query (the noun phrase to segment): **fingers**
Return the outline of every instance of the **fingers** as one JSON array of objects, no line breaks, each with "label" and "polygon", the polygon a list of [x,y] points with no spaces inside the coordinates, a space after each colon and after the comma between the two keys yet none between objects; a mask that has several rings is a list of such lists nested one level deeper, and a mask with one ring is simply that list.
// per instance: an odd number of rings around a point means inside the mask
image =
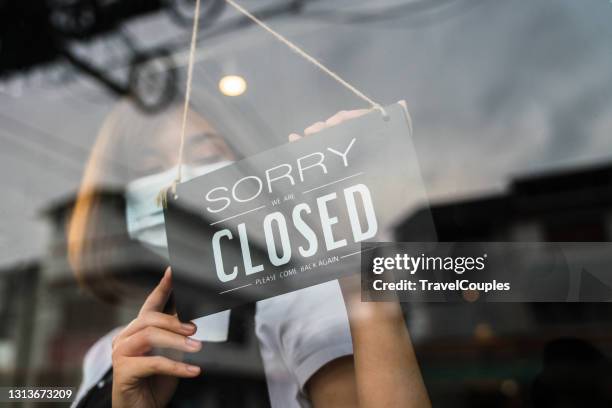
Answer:
[{"label": "fingers", "polygon": [[289,141],[292,142],[296,141],[302,138],[299,134],[293,133],[289,135]]},{"label": "fingers", "polygon": [[113,358],[129,356],[133,357],[143,355],[151,351],[155,348],[163,348],[177,350],[187,352],[196,352],[200,350],[202,346],[201,342],[190,338],[186,336],[156,327],[150,326],[127,337],[120,339],[113,344]]},{"label": "fingers", "polygon": [[169,267],[157,286],[147,298],[142,307],[137,318],[133,321],[113,340],[112,349],[113,379],[114,384],[132,385],[137,383],[141,379],[154,375],[165,375],[184,378],[195,377],[201,373],[199,367],[172,360],[166,357],[145,355],[155,348],[161,348],[183,352],[198,352],[202,346],[202,342],[188,338],[198,330],[193,323],[182,323],[177,316],[162,313],[172,290],[171,271]]},{"label": "fingers", "polygon": [[345,121],[359,117],[371,111],[367,109],[358,109],[360,110],[342,111],[337,113],[325,121],[327,127],[335,126]]},{"label": "fingers", "polygon": [[125,383],[132,379],[135,380],[155,375],[165,375],[183,378],[190,378],[195,377],[200,374],[200,367],[176,361],[160,356],[153,356],[149,357],[125,357],[121,362],[122,368],[121,372],[117,373],[120,376],[119,381]]},{"label": "fingers", "polygon": [[146,353],[156,346],[184,351],[198,351],[201,347],[201,343],[195,340],[188,339],[188,336],[194,335],[197,329],[193,323],[182,323],[176,315],[171,315],[160,312],[163,308],[171,292],[172,285],[170,268],[168,268],[157,286],[146,299],[137,318],[130,323],[113,341],[113,354],[133,356]]},{"label": "fingers", "polygon": [[177,316],[158,312],[145,312],[132,321],[121,333],[120,336],[124,338],[148,327],[155,327],[187,336],[191,336],[196,333],[197,327],[192,322],[184,323],[179,320]]},{"label": "fingers", "polygon": [[[303,130],[304,136],[310,136],[319,132],[323,130],[340,124],[348,120],[357,118],[369,112],[369,109],[359,109],[357,110],[345,111],[341,111],[337,113],[329,118],[324,122],[321,121],[314,124]],[[292,142],[296,141],[302,138],[302,136],[295,133],[289,134],[289,141]]]},{"label": "fingers", "polygon": [[317,122],[304,130],[304,135],[307,136],[314,134],[321,131],[327,127],[326,123],[324,122]]},{"label": "fingers", "polygon": [[149,295],[145,301],[140,311],[140,314],[144,313],[148,311],[155,311],[159,312],[163,311],[163,309],[170,295],[172,288],[172,276],[171,269],[172,268],[168,267],[165,272],[163,277],[155,288]]}]

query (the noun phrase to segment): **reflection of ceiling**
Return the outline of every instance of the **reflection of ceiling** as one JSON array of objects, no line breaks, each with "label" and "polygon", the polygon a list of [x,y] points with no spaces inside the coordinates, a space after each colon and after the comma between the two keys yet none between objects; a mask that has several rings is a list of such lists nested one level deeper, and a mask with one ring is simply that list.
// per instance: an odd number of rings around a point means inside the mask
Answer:
[{"label": "reflection of ceiling", "polygon": [[[39,0],[26,2],[6,1],[0,3],[0,38],[2,45],[0,52],[0,76],[34,68],[39,64],[45,63],[60,57],[65,43],[72,41],[77,42],[88,42],[101,36],[117,34],[125,24],[132,20],[157,12],[167,13],[176,24],[189,28],[192,23],[193,10],[189,3],[184,3],[179,0],[152,0],[135,2],[124,0]],[[221,0],[202,0],[203,23],[211,24],[222,10],[225,3]]]},{"label": "reflection of ceiling", "polygon": [[[55,64],[65,65],[97,82],[99,86],[118,96],[130,95],[144,111],[155,111],[165,108],[176,93],[175,67],[186,64],[187,50],[174,52],[178,44],[169,40],[159,43],[153,48],[141,47],[125,29],[133,19],[141,19],[155,12],[165,12],[178,26],[188,29],[193,23],[193,6],[178,0],[157,0],[136,3],[123,0],[100,1],[96,0],[55,0],[23,3],[0,3],[0,79],[14,76],[28,75],[35,69]],[[268,20],[288,15],[341,24],[364,24],[399,19],[406,16],[415,17],[458,7],[465,8],[465,0],[415,0],[368,2],[349,2],[337,1],[330,7],[328,3],[322,8],[319,0],[295,0],[259,6],[254,12],[262,19]],[[225,0],[203,0],[200,21],[200,41],[239,30],[252,24],[245,16],[217,21],[225,8]],[[92,52],[91,45],[102,42],[125,48],[122,58],[117,60],[107,47],[101,52]],[[130,68],[127,77],[120,81],[111,75],[112,68],[117,65]],[[84,47],[90,50],[84,54],[77,51]],[[103,61],[96,61],[94,55],[103,57]]]},{"label": "reflection of ceiling", "polygon": [[[137,45],[132,38],[123,31],[124,25],[134,18],[140,18],[154,12],[168,12],[176,24],[189,28],[193,23],[188,5],[177,0],[155,0],[144,2],[134,2],[123,0],[102,1],[98,0],[52,0],[20,3],[14,2],[0,3],[0,77],[28,75],[32,70],[52,64],[61,64],[69,66],[80,74],[88,77],[118,97],[129,96],[145,111],[158,111],[168,106],[176,94],[177,88],[175,71],[171,66],[173,60],[166,44],[154,49],[145,49]],[[106,61],[100,64],[92,60],[90,52],[81,56],[75,47],[106,40],[115,36],[128,51],[122,65],[130,67],[126,78],[119,80],[110,75]],[[202,17],[202,27],[211,26],[225,5],[224,0],[203,0],[202,11],[207,15]]]},{"label": "reflection of ceiling", "polygon": [[[406,99],[415,121],[415,141],[429,194],[434,198],[449,198],[503,187],[511,175],[542,169],[610,159],[609,150],[612,102],[612,54],[608,53],[611,28],[612,6],[606,2],[586,0],[577,7],[573,1],[498,2],[493,0],[429,1],[439,6],[422,13],[409,13],[396,19],[367,23],[333,23],[315,14],[334,5],[336,0],[309,4],[310,15],[283,15],[266,21],[378,101],[385,103]],[[46,248],[46,230],[36,213],[52,201],[76,191],[89,150],[105,117],[116,100],[89,78],[69,72],[72,81],[57,87],[49,80],[59,75],[57,66],[52,70],[40,70],[27,77],[0,83],[0,167],[3,201],[0,207],[0,258],[2,265],[37,256]],[[285,136],[337,111],[363,106],[357,99],[253,26],[202,39],[194,74],[194,107],[205,116],[210,116],[247,155],[281,143]],[[142,47],[151,47],[168,40],[178,44],[176,59],[184,52],[188,34],[162,13],[154,13],[130,23],[124,30]],[[216,88],[222,74],[240,74],[248,83],[248,91],[239,98],[223,97]],[[103,43],[91,44],[89,58],[98,61],[109,52]],[[275,3],[263,0],[242,0],[243,4],[252,10]],[[218,22],[229,21],[238,15],[227,9]],[[125,52],[120,43],[110,43],[110,49],[118,48],[117,56]],[[338,10],[345,12],[346,1],[338,1]],[[184,67],[178,63],[181,87]],[[379,4],[399,3],[389,0]]]}]

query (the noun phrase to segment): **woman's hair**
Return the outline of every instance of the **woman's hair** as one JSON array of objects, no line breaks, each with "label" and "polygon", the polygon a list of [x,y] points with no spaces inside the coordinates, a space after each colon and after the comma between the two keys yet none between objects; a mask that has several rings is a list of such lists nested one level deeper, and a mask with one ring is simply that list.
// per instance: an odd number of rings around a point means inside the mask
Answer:
[{"label": "woman's hair", "polygon": [[[131,180],[173,166],[177,153],[178,129],[181,108],[176,105],[156,115],[146,114],[140,111],[126,99],[118,103],[106,118],[100,130],[85,168],[83,177],[67,227],[67,250],[69,263],[80,286],[105,301],[116,302],[126,294],[127,287],[117,275],[132,274],[135,265],[125,261],[125,253],[131,248],[125,218],[125,200],[123,194],[125,184]],[[190,120],[194,127],[208,126],[207,121],[192,113]]]}]

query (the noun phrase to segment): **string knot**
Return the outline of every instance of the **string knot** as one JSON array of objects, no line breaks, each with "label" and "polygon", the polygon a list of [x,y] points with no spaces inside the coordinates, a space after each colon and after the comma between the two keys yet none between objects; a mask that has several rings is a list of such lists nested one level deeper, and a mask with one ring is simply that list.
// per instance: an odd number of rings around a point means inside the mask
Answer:
[{"label": "string knot", "polygon": [[178,178],[173,181],[171,185],[161,190],[158,194],[156,198],[156,205],[159,207],[167,208],[167,203],[168,191],[171,195],[174,200],[178,199],[177,190],[177,184],[180,183],[180,179]]},{"label": "string knot", "polygon": [[[318,68],[358,97],[370,104],[372,108],[379,111],[385,121],[389,121],[389,115],[383,107],[344,79],[321,63],[321,62],[306,52],[301,48],[274,30],[239,4],[234,0],[223,0],[228,4],[269,33],[290,49],[309,62]],[[174,199],[178,198],[176,194],[176,185],[181,182],[186,129],[192,85],[194,59],[195,57],[200,14],[200,4],[201,0],[195,0],[194,21],[192,31],[188,64],[185,95],[184,102],[181,128],[178,161],[177,177],[170,187],[170,189]],[[157,204],[166,206],[167,202],[167,189],[165,189],[158,194]]]},{"label": "string knot", "polygon": [[373,109],[378,110],[381,114],[384,120],[386,121],[390,118],[386,110],[379,104],[374,104]]}]

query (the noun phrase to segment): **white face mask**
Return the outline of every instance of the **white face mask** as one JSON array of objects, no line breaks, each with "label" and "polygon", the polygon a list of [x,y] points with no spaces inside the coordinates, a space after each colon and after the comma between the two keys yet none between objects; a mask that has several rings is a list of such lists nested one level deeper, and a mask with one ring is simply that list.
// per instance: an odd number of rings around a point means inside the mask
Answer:
[{"label": "white face mask", "polygon": [[[137,240],[164,258],[169,259],[163,209],[157,202],[157,197],[160,191],[168,186],[175,180],[177,172],[177,166],[164,172],[144,177],[128,183],[125,193],[126,199],[126,218],[128,233],[131,238]],[[222,342],[227,340],[229,325],[230,310],[193,320],[199,330],[193,337],[202,341]],[[184,165],[182,169],[183,181],[187,181],[223,167],[231,163],[230,161],[221,161],[213,164],[198,166],[192,166]]]},{"label": "white face mask", "polygon": [[[177,172],[177,166],[163,172],[137,179],[127,184],[125,193],[126,201],[126,217],[128,233],[131,238],[139,241],[152,250],[165,258],[169,259],[167,248],[167,240],[164,223],[163,208],[157,204],[157,197],[160,191],[170,185],[175,180]],[[195,166],[183,165],[182,172],[184,182],[223,167],[231,163],[230,161],[220,161],[209,165]]]}]

